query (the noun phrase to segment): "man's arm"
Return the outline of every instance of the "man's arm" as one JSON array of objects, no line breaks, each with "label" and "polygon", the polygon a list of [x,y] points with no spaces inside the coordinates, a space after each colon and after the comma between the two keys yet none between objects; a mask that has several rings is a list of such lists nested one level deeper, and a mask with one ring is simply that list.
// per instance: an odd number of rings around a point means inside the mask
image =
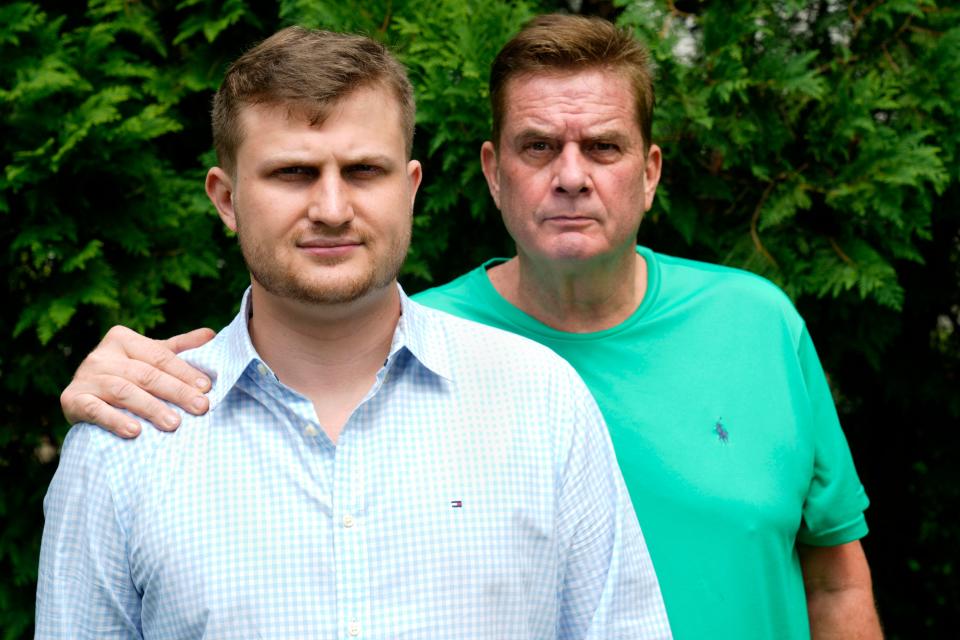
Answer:
[{"label": "man's arm", "polygon": [[883,637],[873,598],[870,572],[860,541],[854,541],[846,544],[820,547],[800,544],[799,551],[806,592],[812,640],[878,640]]},{"label": "man's arm", "polygon": [[204,393],[211,387],[208,377],[176,356],[179,352],[206,344],[215,334],[209,329],[199,329],[164,340],[152,340],[124,327],[117,326],[111,329],[97,347],[84,360],[61,396],[61,408],[70,423],[85,422],[96,424],[122,437],[133,437],[139,434],[140,425],[113,407],[126,409],[165,430],[174,430],[179,426],[180,417],[160,400],[167,400],[196,415],[204,414],[209,406]]},{"label": "man's arm", "polygon": [[563,475],[558,518],[561,544],[565,544],[566,559],[560,606],[559,639],[667,639],[672,637],[659,586],[649,554],[621,474],[606,427],[594,401],[584,387],[581,394],[575,388],[573,408],[570,412],[576,422]]},{"label": "man's arm", "polygon": [[44,500],[45,521],[41,545],[36,603],[35,638],[124,639],[141,637],[141,599],[133,582],[127,555],[127,536],[121,521],[123,511],[112,481],[118,474],[104,459],[101,433],[87,424],[73,427],[66,440],[58,468]]}]

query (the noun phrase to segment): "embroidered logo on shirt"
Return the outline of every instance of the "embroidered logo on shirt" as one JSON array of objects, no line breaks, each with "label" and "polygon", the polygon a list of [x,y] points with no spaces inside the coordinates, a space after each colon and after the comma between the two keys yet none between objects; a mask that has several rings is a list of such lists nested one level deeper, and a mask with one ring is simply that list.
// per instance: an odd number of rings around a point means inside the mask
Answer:
[{"label": "embroidered logo on shirt", "polygon": [[729,439],[729,434],[724,425],[721,417],[717,419],[713,431],[717,436],[722,443],[727,443]]},{"label": "embroidered logo on shirt", "polygon": [[452,500],[451,503],[451,507],[454,508],[462,508],[462,501],[460,500]]}]

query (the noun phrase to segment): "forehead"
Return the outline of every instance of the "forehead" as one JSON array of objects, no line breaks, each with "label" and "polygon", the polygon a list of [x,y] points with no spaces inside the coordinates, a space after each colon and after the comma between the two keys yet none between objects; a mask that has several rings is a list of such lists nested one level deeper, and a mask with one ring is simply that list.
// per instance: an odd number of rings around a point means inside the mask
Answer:
[{"label": "forehead", "polygon": [[239,113],[239,125],[241,129],[240,151],[254,152],[269,149],[304,149],[322,147],[329,151],[344,152],[352,147],[389,149],[396,150],[405,155],[401,108],[393,91],[377,85],[357,89],[328,104],[294,103],[267,103],[243,106]]},{"label": "forehead", "polygon": [[514,131],[531,127],[572,127],[583,128],[611,126],[639,131],[636,121],[636,101],[630,82],[623,74],[612,70],[594,68],[574,71],[524,74],[511,78],[505,86],[502,129]]}]

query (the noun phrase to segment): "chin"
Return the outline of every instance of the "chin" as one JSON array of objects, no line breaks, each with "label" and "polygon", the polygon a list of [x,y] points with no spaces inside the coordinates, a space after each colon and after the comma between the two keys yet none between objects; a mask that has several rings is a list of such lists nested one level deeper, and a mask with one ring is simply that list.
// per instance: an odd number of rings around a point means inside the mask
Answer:
[{"label": "chin", "polygon": [[553,243],[541,254],[548,259],[554,261],[584,261],[594,259],[602,256],[611,253],[611,247],[585,239],[578,239],[571,241],[568,239],[564,239]]}]

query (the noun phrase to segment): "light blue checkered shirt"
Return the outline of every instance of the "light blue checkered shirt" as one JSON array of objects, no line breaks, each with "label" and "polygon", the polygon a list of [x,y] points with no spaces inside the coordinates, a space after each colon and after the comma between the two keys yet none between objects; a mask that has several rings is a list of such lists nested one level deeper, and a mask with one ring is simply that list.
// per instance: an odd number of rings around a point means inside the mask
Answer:
[{"label": "light blue checkered shirt", "polygon": [[146,427],[136,440],[122,440],[86,423],[71,429],[46,500],[37,603],[37,638],[494,638],[670,638],[657,581],[599,412],[574,370],[552,352],[523,338],[422,307],[402,295],[402,314],[387,361],[334,445],[323,432],[310,401],[281,383],[253,349],[247,330],[249,293],[238,316],[214,341],[187,355],[189,360],[216,376],[206,416],[185,418],[179,430],[169,434]]}]

